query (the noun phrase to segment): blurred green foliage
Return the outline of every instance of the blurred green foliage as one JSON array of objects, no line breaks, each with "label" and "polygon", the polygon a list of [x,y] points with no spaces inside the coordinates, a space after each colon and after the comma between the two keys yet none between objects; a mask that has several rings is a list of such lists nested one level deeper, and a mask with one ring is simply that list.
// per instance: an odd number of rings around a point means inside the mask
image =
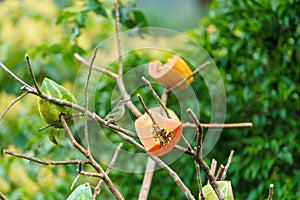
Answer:
[{"label": "blurred green foliage", "polygon": [[[202,19],[199,27],[186,32],[200,43],[211,55],[220,69],[226,87],[227,97],[227,122],[237,122],[252,121],[255,126],[251,129],[234,129],[224,130],[217,145],[206,158],[208,162],[214,157],[221,163],[225,164],[231,148],[236,152],[227,177],[232,183],[235,199],[259,199],[266,198],[269,184],[274,182],[274,199],[294,199],[300,196],[300,186],[298,179],[300,172],[296,162],[300,160],[299,136],[298,131],[299,127],[300,59],[300,5],[298,0],[280,1],[263,0],[245,1],[230,0],[211,2],[208,16]],[[0,3],[0,60],[26,82],[31,83],[24,57],[27,52],[32,60],[33,69],[39,82],[48,77],[63,85],[71,91],[79,65],[72,55],[76,52],[86,57],[92,48],[115,33],[112,2],[91,0],[83,1],[40,1],[36,0],[12,1],[5,0]],[[11,199],[65,199],[71,192],[70,187],[76,175],[76,166],[43,166],[1,154],[0,175],[0,190]],[[39,117],[37,109],[37,98],[28,96],[17,104],[0,123],[0,149],[7,148],[41,158],[56,160],[82,158],[80,154],[74,151],[62,132],[58,131],[58,147],[49,142],[46,131],[38,132],[39,128],[45,125]],[[184,195],[165,171],[159,169],[155,174],[148,199],[184,199]],[[127,199],[137,199],[143,175],[126,173],[112,170],[110,175]],[[176,171],[196,196],[198,191],[193,160],[187,156],[183,156],[169,166]],[[125,1],[120,7],[122,30],[147,26],[146,18],[134,7],[134,3]],[[106,84],[99,84],[96,90],[96,112],[103,117],[111,108],[111,93],[116,83],[110,78],[103,78]],[[20,92],[19,85],[0,69],[0,113]],[[201,79],[195,79],[193,85],[196,93],[200,95],[199,101],[202,121],[208,123],[211,113],[209,94]],[[125,70],[130,70],[130,66],[137,66],[152,60],[151,56],[132,52],[129,56],[124,56]],[[88,182],[92,185],[97,185],[97,179],[80,178],[76,185]],[[113,198],[106,188],[102,186],[101,197],[105,199]],[[147,99],[153,98],[146,88],[139,88],[139,92]],[[122,142],[119,138],[108,131],[104,133],[114,142]],[[123,148],[132,151],[136,151],[132,146],[125,142]],[[194,52],[185,45],[182,51],[189,54]],[[154,85],[155,89],[161,93],[162,88]],[[111,67],[115,70],[118,63],[114,62]],[[136,105],[142,110],[137,101]],[[170,104],[174,102],[171,97]]]},{"label": "blurred green foliage", "polygon": [[299,131],[300,125],[299,120],[300,100],[299,102],[300,88],[299,84],[300,80],[300,4],[298,0],[282,1],[257,0],[251,1],[243,1],[232,0],[214,2],[211,6],[209,17],[202,19],[201,28],[190,32],[213,57],[218,67],[224,70],[224,76],[227,94],[227,121],[237,122],[243,120],[251,120],[255,126],[251,129],[224,130],[221,140],[215,148],[214,153],[219,160],[225,159],[229,149],[235,149],[236,153],[230,168],[228,177],[233,181],[234,194],[237,199],[261,199],[266,196],[268,185],[274,182],[274,199],[297,199],[300,195],[300,185],[298,181],[300,173],[298,162],[300,158],[300,149],[297,141],[300,141]]}]

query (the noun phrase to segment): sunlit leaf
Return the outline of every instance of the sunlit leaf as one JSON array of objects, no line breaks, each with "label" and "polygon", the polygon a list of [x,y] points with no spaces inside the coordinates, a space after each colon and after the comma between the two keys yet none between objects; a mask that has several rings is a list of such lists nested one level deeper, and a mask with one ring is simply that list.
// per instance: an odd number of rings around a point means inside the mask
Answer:
[{"label": "sunlit leaf", "polygon": [[92,194],[90,185],[87,183],[85,184],[83,184],[77,187],[71,194],[67,199],[68,200],[90,200],[92,198]]}]

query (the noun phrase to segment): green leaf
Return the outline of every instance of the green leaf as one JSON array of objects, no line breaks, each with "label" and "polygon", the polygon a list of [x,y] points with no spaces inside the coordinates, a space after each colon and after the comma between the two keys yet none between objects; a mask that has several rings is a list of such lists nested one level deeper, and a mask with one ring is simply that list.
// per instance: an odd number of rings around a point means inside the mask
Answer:
[{"label": "green leaf", "polygon": [[50,141],[56,145],[58,145],[58,143],[55,137],[55,130],[53,127],[48,134],[48,137]]},{"label": "green leaf", "polygon": [[88,2],[83,5],[86,7],[90,10],[94,11],[96,14],[101,15],[105,17],[107,17],[107,15],[106,11],[103,7],[101,3],[96,0],[89,0]]},{"label": "green leaf", "polygon": [[[72,108],[61,105],[55,104],[49,101],[48,101],[41,98],[39,100],[38,107],[40,115],[44,121],[48,124],[52,124],[60,120],[59,117],[62,113],[66,115],[66,117],[70,116],[74,113],[73,112]],[[68,90],[62,86],[58,84],[52,80],[45,78],[42,83],[41,88],[42,92],[52,97],[71,102],[76,103],[76,100],[72,93]],[[62,124],[60,122],[53,126],[57,128],[62,128]],[[72,117],[69,121],[68,119],[68,124],[70,124],[74,123],[74,121]]]},{"label": "green leaf", "polygon": [[[134,3],[130,2],[120,6],[119,11],[120,19],[120,23],[124,25],[128,28],[139,28],[146,27],[148,26],[148,22],[146,17],[143,12],[140,11],[136,9],[136,5]],[[113,10],[113,15],[115,15],[114,11]]]},{"label": "green leaf", "polygon": [[83,184],[77,187],[71,194],[67,199],[68,200],[90,200],[92,198],[92,194],[90,185],[87,183],[85,184]]},{"label": "green leaf", "polygon": [[[217,181],[217,183],[219,186],[224,195],[226,200],[233,200],[234,198],[232,189],[230,181]],[[218,199],[217,194],[216,196],[215,192],[210,184],[207,184],[207,185],[203,187],[203,194],[206,200],[213,200]]]}]

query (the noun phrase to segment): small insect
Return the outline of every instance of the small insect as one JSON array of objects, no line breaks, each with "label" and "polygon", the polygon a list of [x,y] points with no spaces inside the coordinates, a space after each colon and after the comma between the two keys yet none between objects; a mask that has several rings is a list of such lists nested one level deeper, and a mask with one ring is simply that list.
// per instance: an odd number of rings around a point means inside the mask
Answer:
[{"label": "small insect", "polygon": [[174,132],[166,128],[167,127],[162,127],[158,125],[153,125],[153,129],[152,134],[153,134],[152,136],[155,140],[160,146],[161,147],[165,146],[166,145],[171,142],[172,137],[174,134]]}]

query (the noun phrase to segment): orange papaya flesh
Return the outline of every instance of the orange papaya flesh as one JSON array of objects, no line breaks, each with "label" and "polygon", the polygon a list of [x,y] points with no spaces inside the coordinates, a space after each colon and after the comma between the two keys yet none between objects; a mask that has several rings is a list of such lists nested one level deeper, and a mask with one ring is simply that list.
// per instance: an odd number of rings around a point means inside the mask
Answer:
[{"label": "orange papaya flesh", "polygon": [[182,124],[179,122],[175,120],[166,118],[154,111],[150,111],[153,116],[157,122],[159,126],[165,129],[173,132],[173,133],[169,142],[165,143],[165,145],[161,147],[161,143],[157,141],[154,137],[153,129],[153,125],[151,120],[149,116],[145,114],[136,120],[135,123],[136,130],[140,140],[147,151],[156,156],[160,156],[165,154],[169,152],[178,142],[182,133]]},{"label": "orange papaya flesh", "polygon": [[[149,63],[148,70],[149,75],[162,84],[169,88],[174,86],[192,74],[191,70],[184,60],[180,57],[175,55],[171,58],[170,58],[166,64],[163,64],[159,61],[153,61]],[[185,83],[178,88],[178,90],[182,90],[188,87],[192,82],[194,77],[190,77]]]}]

